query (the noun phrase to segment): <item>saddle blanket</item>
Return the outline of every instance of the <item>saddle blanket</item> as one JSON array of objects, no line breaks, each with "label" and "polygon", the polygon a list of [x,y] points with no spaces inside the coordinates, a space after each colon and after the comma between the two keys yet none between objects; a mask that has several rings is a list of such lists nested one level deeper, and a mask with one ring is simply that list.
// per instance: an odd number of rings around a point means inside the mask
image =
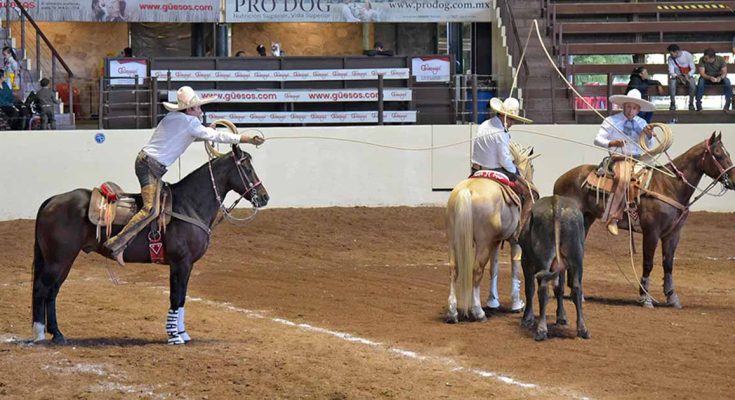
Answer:
[{"label": "saddle blanket", "polygon": [[508,177],[504,174],[500,172],[491,170],[479,170],[474,173],[470,178],[483,178],[490,179],[511,187],[515,187],[515,182],[510,181]]}]

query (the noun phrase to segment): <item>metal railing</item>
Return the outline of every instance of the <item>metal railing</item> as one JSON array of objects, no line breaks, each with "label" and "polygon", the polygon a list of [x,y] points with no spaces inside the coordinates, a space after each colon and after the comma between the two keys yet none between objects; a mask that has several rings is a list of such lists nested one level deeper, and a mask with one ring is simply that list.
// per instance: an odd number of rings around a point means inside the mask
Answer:
[{"label": "metal railing", "polygon": [[[6,41],[9,41],[10,37],[11,8],[18,13],[21,33],[21,45],[22,59],[18,60],[22,68],[26,66],[30,53],[29,51],[30,47],[26,45],[28,40],[26,30],[26,21],[30,23],[35,33],[34,38],[30,39],[35,46],[35,65],[36,77],[40,79],[43,73],[44,68],[49,71],[51,87],[54,87],[57,80],[57,69],[58,63],[66,74],[66,79],[68,95],[68,111],[73,118],[74,112],[73,103],[73,89],[72,82],[74,75],[70,68],[53,45],[45,35],[27,11],[19,0],[12,0],[14,5],[12,8],[10,0],[5,2],[5,23]],[[19,86],[23,87],[22,74]],[[35,87],[35,82],[26,82],[31,84]]]},{"label": "metal railing", "polygon": [[[120,84],[129,78],[120,78],[100,77],[99,84],[99,112],[98,125],[99,129],[108,128],[108,122],[115,120],[134,120],[134,129],[150,128],[155,127],[158,122],[159,97],[157,77],[140,77],[135,75],[133,85]],[[120,113],[119,109],[131,109],[131,114]],[[110,113],[116,108],[118,112]]]},{"label": "metal railing", "polygon": [[[510,0],[498,0],[498,8],[502,19],[507,26],[506,30],[507,34],[507,42],[508,50],[514,62],[516,62],[521,59],[524,43],[518,31],[510,4]],[[529,73],[528,66],[525,57],[520,64],[515,67],[519,69],[517,85],[517,90],[521,93],[525,88]]]}]

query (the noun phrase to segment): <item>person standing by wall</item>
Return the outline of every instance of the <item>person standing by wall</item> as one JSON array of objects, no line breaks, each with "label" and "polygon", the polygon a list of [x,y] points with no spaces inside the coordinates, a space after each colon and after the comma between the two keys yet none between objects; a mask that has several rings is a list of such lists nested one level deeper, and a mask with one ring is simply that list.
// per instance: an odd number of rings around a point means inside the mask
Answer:
[{"label": "person standing by wall", "polygon": [[55,93],[49,86],[50,81],[46,78],[42,78],[40,82],[41,89],[38,91],[37,96],[41,111],[41,130],[49,130],[49,124],[52,130],[56,130],[55,111],[55,105],[59,103]]}]

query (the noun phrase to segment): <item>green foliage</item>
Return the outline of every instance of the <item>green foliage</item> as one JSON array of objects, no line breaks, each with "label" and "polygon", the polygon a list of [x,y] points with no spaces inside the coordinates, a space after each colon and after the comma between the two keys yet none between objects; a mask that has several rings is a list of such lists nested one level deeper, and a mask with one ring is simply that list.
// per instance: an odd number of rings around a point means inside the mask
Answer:
[{"label": "green foliage", "polygon": [[573,56],[573,64],[627,64],[632,63],[632,55],[583,55],[579,56]]}]

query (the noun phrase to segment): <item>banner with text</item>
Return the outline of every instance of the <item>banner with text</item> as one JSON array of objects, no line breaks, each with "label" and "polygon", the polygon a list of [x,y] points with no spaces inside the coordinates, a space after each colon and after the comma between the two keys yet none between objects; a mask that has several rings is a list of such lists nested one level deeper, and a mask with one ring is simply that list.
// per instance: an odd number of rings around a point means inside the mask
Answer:
[{"label": "banner with text", "polygon": [[[315,102],[319,103],[332,102],[378,102],[378,89],[305,89],[303,90],[198,90],[197,92],[201,98],[216,97],[215,103],[294,103]],[[412,101],[412,91],[409,89],[389,88],[384,90],[384,101]],[[170,90],[168,94],[168,100],[176,103],[176,91]]]},{"label": "banner with text", "polygon": [[412,75],[416,77],[416,82],[447,82],[450,80],[451,72],[450,57],[446,56],[429,56],[427,57],[414,57],[412,60]]},{"label": "banner with text", "polygon": [[409,79],[409,68],[377,68],[375,69],[344,69],[334,70],[330,69],[308,70],[169,70],[155,70],[151,72],[151,76],[156,78],[160,81],[167,81],[169,71],[171,75],[171,81],[235,81],[239,82],[246,81],[320,81],[343,80],[377,80],[379,74],[383,74],[385,80]]},{"label": "banner with text", "polygon": [[226,22],[328,22],[488,22],[492,20],[492,0],[353,0],[225,0],[225,18]]},{"label": "banner with text", "polygon": [[[87,0],[28,0],[20,2],[33,19],[39,21],[73,21],[96,22],[164,22],[168,23],[181,22],[219,22],[220,0]],[[19,16],[15,2],[11,2],[11,19],[17,20]],[[0,3],[4,9],[6,0]]]},{"label": "banner with text", "polygon": [[113,78],[127,77],[133,79],[110,79],[110,85],[134,85],[136,75],[138,78],[138,83],[143,84],[148,72],[148,59],[123,58],[119,58],[117,59],[107,59],[108,63],[108,77]]},{"label": "banner with text", "polygon": [[[373,123],[378,123],[378,111],[357,111],[355,112],[207,112],[206,114],[208,121],[213,121],[219,119],[226,119],[237,124],[300,124],[304,123],[313,124]],[[416,111],[385,111],[383,115],[385,123],[416,123]]]}]

